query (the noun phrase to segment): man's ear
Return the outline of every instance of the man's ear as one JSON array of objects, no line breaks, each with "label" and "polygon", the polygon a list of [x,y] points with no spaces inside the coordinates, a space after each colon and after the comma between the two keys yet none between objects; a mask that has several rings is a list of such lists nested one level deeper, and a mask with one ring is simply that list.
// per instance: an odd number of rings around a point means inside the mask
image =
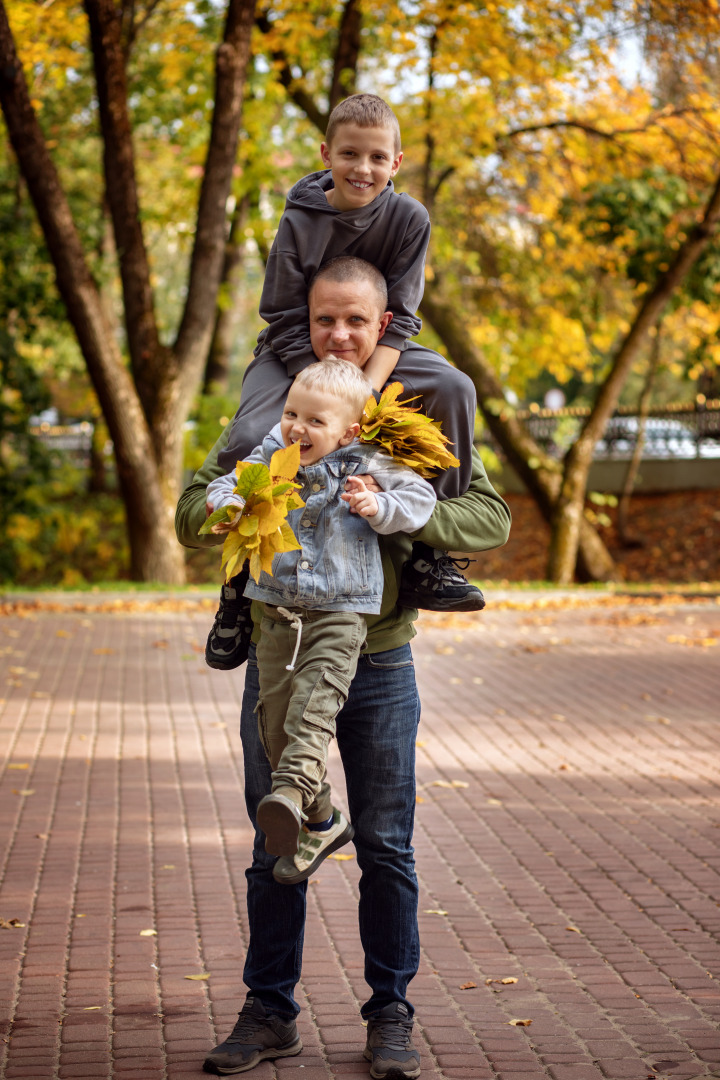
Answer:
[{"label": "man's ear", "polygon": [[380,317],[379,326],[378,341],[382,338],[387,328],[393,317],[392,312],[387,311]]},{"label": "man's ear", "polygon": [[339,441],[341,446],[349,445],[359,434],[360,430],[360,424],[356,422],[350,425],[349,425],[345,432]]}]

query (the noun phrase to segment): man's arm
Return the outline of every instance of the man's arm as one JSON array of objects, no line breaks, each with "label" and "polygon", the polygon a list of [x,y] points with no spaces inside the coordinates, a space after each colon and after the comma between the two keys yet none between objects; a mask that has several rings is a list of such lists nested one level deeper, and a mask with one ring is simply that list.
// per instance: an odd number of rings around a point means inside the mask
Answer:
[{"label": "man's arm", "polygon": [[468,491],[456,498],[438,501],[428,523],[420,530],[412,537],[440,550],[471,552],[487,550],[504,545],[508,539],[511,521],[510,508],[491,485],[478,451],[473,447],[472,456],[472,473]]},{"label": "man's arm", "polygon": [[206,490],[209,483],[225,474],[225,470],[218,465],[218,454],[228,442],[231,424],[228,424],[211,450],[190,484],[181,494],[176,510],[175,519],[175,529],[178,540],[183,546],[195,548],[210,547],[223,543],[224,537],[216,534],[197,535],[206,518]]}]

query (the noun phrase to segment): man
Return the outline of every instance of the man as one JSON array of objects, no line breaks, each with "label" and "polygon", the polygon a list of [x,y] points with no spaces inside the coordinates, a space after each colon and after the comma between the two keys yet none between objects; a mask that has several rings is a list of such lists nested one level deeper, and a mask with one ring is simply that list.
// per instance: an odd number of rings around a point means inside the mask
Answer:
[{"label": "man", "polygon": [[[346,777],[348,801],[360,871],[359,930],[365,957],[365,977],[372,993],[360,1011],[368,1026],[364,1057],[371,1062],[370,1075],[377,1080],[410,1080],[420,1075],[419,1055],[412,1043],[413,1008],[406,990],[418,967],[417,885],[412,846],[415,800],[415,743],[420,710],[410,647],[416,611],[403,608],[397,602],[401,571],[415,538],[434,549],[479,551],[502,545],[508,537],[510,516],[507,506],[490,485],[477,451],[471,450],[468,488],[463,495],[438,502],[428,524],[413,537],[401,533],[381,538],[385,584],[380,615],[369,617],[366,651],[361,655],[347,701],[337,719],[337,741]],[[247,1071],[263,1060],[296,1055],[302,1048],[294,1020],[299,1010],[292,993],[301,973],[307,883],[281,885],[272,877],[274,858],[264,851],[264,836],[256,828],[253,862],[246,875],[250,938],[243,977],[249,993],[232,1034],[205,1059],[204,1070],[220,1076]],[[333,282],[332,268],[311,286],[309,301],[312,346],[319,357],[331,350],[362,366],[373,351],[387,322],[374,268],[358,259],[339,271],[341,280]],[[250,646],[241,716],[247,811],[255,827],[257,803],[271,790],[271,770],[259,740],[255,710],[259,688],[255,651]],[[179,501],[176,519],[177,538],[188,546],[203,546],[209,539],[196,535],[205,517],[205,493],[208,482],[225,471],[217,462],[228,436],[227,428]],[[436,363],[447,364],[438,354],[423,350]],[[341,277],[350,269],[352,281]]]}]

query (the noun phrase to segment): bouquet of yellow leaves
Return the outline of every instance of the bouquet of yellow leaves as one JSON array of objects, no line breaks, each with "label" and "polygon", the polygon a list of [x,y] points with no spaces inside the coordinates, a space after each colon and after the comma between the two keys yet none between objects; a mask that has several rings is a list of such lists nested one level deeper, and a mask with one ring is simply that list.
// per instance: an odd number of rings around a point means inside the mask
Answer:
[{"label": "bouquet of yellow leaves", "polygon": [[297,550],[301,547],[286,519],[290,511],[306,504],[296,493],[302,487],[294,481],[300,462],[300,444],[296,443],[273,453],[269,466],[262,463],[238,462],[236,467],[237,485],[233,491],[243,500],[243,506],[222,506],[208,517],[199,532],[205,534],[213,532],[213,526],[219,523],[230,524],[223,547],[221,565],[225,566],[227,582],[237,572],[247,558],[250,563],[250,572],[257,583],[261,570],[271,574],[273,558],[276,553]]},{"label": "bouquet of yellow leaves", "polygon": [[366,404],[361,422],[360,440],[366,444],[372,443],[397,461],[408,466],[425,478],[431,476],[437,471],[458,466],[461,462],[446,448],[450,441],[442,432],[440,423],[423,414],[418,407],[410,408],[409,404],[417,398],[397,401],[404,388],[400,382],[394,382],[385,389],[379,401],[371,397]]}]

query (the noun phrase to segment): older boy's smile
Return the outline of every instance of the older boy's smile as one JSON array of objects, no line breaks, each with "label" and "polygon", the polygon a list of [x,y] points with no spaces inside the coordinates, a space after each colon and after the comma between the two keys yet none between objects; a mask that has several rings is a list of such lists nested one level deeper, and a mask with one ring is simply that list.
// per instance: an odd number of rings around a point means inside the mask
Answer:
[{"label": "older boy's smile", "polygon": [[402,153],[395,150],[395,134],[389,127],[362,127],[356,124],[346,123],[338,125],[330,144],[322,143],[321,152],[324,164],[331,169],[334,187],[326,193],[328,201],[335,209],[342,211],[354,209],[367,205],[384,190],[389,179],[397,173],[402,159]]}]

